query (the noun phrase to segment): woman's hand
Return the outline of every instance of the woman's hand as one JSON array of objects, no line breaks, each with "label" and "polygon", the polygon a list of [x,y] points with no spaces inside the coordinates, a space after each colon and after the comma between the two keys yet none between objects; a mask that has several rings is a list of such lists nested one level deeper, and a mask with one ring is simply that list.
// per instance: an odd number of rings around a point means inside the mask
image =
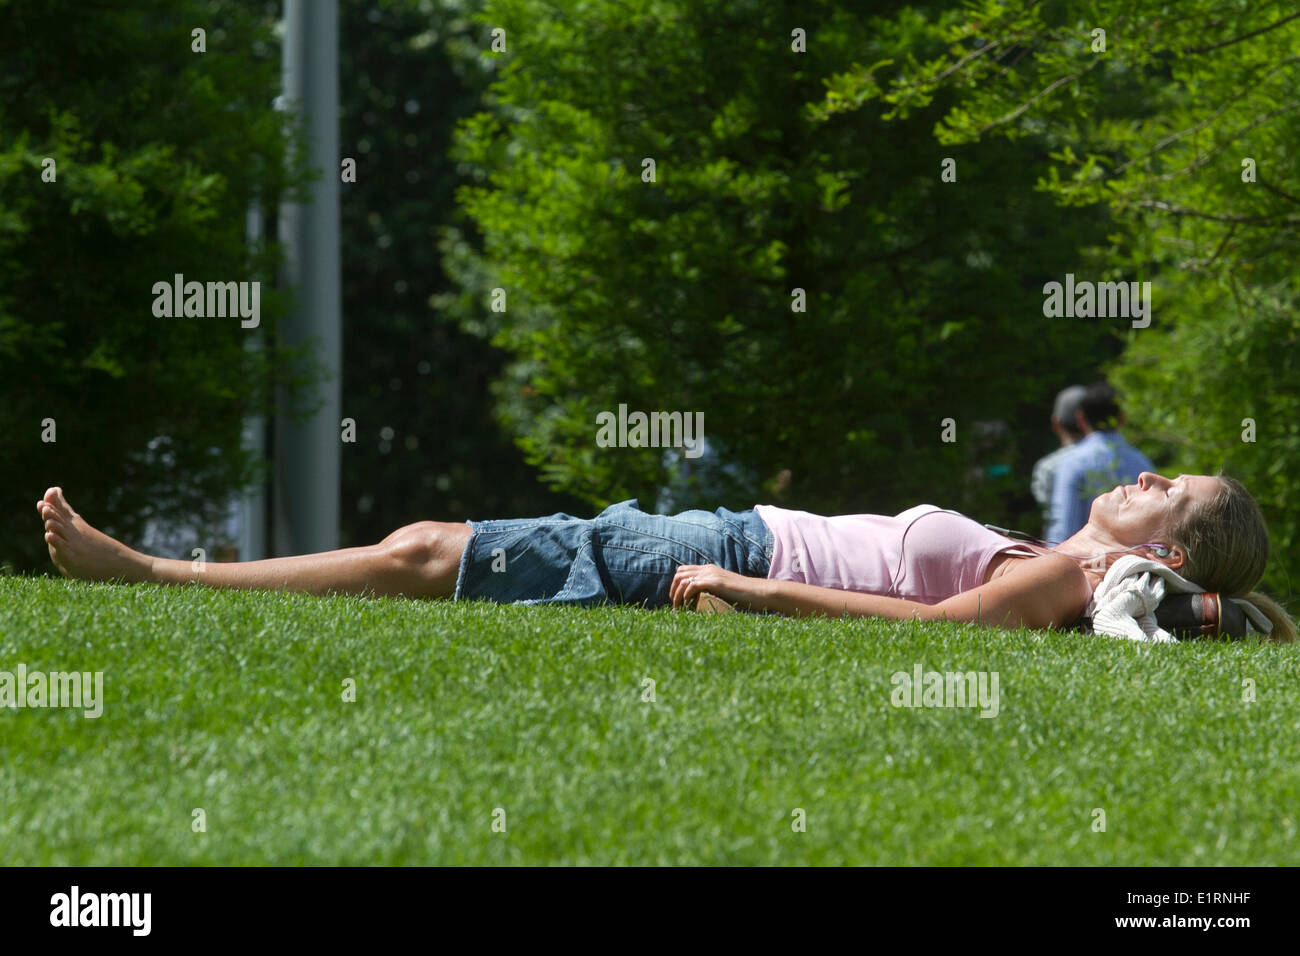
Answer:
[{"label": "woman's hand", "polygon": [[706,591],[732,603],[739,603],[743,606],[748,606],[748,599],[756,595],[755,579],[723,569],[715,564],[703,565],[682,565],[678,567],[670,587],[670,595],[674,609],[692,605],[700,593]]}]

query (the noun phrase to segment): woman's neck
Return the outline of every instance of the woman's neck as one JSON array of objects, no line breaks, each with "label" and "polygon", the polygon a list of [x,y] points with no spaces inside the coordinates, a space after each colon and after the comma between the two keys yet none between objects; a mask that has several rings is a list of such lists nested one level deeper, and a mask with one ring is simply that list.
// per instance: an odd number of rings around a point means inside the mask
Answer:
[{"label": "woman's neck", "polygon": [[1105,531],[1088,524],[1055,548],[1058,552],[1076,557],[1094,591],[1100,585],[1111,565],[1124,554],[1135,553],[1134,546],[1124,544]]},{"label": "woman's neck", "polygon": [[[1110,535],[1088,525],[1060,544],[1052,546],[1032,545],[1026,546],[1043,553],[1059,553],[1075,559],[1094,591],[1104,579],[1106,573],[1117,558],[1121,556],[1118,552],[1132,553],[1130,547],[1119,542]],[[1007,554],[1006,558],[1025,557]],[[1015,543],[1025,546],[1025,542]]]}]

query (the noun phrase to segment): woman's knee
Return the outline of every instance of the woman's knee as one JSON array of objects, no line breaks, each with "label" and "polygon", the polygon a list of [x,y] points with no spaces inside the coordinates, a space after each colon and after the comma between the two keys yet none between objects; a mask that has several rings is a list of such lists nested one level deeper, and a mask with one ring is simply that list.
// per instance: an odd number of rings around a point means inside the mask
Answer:
[{"label": "woman's knee", "polygon": [[456,572],[465,543],[469,536],[469,528],[464,524],[424,521],[405,526],[392,533],[381,544],[391,558],[405,570],[417,572],[431,579],[437,579]]}]

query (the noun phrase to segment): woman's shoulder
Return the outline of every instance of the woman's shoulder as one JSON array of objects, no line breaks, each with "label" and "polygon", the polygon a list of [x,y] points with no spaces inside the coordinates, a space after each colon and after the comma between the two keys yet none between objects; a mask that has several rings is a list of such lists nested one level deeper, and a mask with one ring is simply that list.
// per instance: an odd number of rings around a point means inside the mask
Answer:
[{"label": "woman's shoulder", "polygon": [[1076,561],[1062,554],[1046,551],[1035,556],[1021,558],[1009,564],[1002,577],[1006,579],[1015,579],[1037,587],[1051,586],[1059,596],[1061,609],[1064,613],[1073,615],[1072,621],[1082,616],[1093,594],[1093,588],[1087,576]]}]

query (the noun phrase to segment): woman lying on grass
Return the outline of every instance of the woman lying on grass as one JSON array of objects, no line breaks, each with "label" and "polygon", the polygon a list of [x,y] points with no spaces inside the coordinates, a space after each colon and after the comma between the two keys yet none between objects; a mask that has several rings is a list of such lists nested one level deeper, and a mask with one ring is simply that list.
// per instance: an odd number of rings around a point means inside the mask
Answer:
[{"label": "woman lying on grass", "polygon": [[761,505],[747,511],[690,511],[674,516],[644,514],[632,500],[613,505],[591,520],[556,514],[544,518],[456,523],[421,522],[403,527],[376,545],[287,558],[208,564],[197,572],[190,561],[147,557],[92,527],[71,508],[60,488],[50,488],[38,505],[52,561],[71,578],[168,584],[199,583],[214,587],[487,600],[498,602],[691,606],[705,592],[744,608],[797,616],[815,614],[977,622],[1012,628],[1068,627],[1079,621],[1111,563],[1131,553],[1164,563],[1205,590],[1250,600],[1273,621],[1271,640],[1294,641],[1296,627],[1277,603],[1252,591],[1265,572],[1269,537],[1258,505],[1239,482],[1225,476],[1181,476],[1174,481],[1145,471],[1134,486],[1119,486],[1093,501],[1088,525],[1054,548],[1017,542],[957,513],[925,504],[891,516],[865,515],[826,517]]}]

